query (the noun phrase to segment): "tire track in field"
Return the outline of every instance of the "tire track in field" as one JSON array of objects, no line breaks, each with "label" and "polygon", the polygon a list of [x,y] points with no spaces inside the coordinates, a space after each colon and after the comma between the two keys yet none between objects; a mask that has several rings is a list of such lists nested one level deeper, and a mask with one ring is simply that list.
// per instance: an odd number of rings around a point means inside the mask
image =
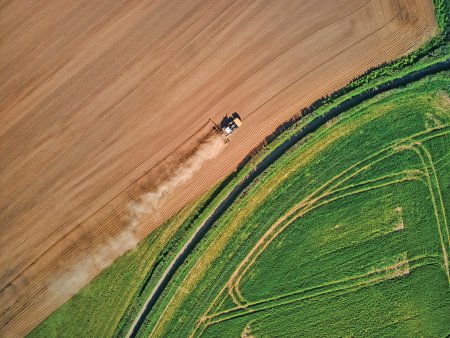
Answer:
[{"label": "tire track in field", "polygon": [[304,300],[347,290],[370,286],[376,284],[392,279],[401,277],[408,274],[415,268],[426,265],[435,264],[436,257],[432,256],[420,256],[408,259],[406,251],[403,253],[404,258],[399,260],[392,264],[382,268],[374,269],[362,274],[355,275],[308,288],[301,289],[290,293],[264,299],[250,303],[242,307],[237,307],[206,317],[212,321],[208,325],[212,325],[241,316],[247,315]]},{"label": "tire track in field", "polygon": [[411,145],[411,150],[415,151],[420,158],[425,169],[427,182],[434,210],[440,241],[444,263],[444,267],[448,282],[450,283],[449,259],[448,254],[450,247],[448,239],[444,237],[444,232],[448,233],[448,229],[446,221],[445,210],[442,197],[438,203],[436,194],[441,197],[441,191],[436,173],[434,169],[433,161],[429,152],[420,142],[416,142]]},{"label": "tire track in field", "polygon": [[[275,229],[286,221],[290,224],[292,222],[297,218],[297,215],[300,211],[302,213],[313,207],[315,203],[332,194],[336,191],[337,188],[350,179],[369,168],[373,165],[395,154],[400,150],[404,150],[402,148],[398,148],[398,143],[403,141],[400,140],[357,163],[348,168],[325,183],[296,205],[294,206],[270,228],[266,234],[272,233]],[[286,224],[281,227],[283,229],[288,225]],[[244,273],[240,273],[241,277]],[[274,239],[271,237],[270,241]],[[239,278],[236,275],[235,278]]]},{"label": "tire track in field", "polygon": [[[411,150],[415,151],[422,161],[424,170],[410,170],[380,177],[375,179],[354,184],[335,190],[325,192],[324,195],[314,201],[319,201],[324,197],[332,197],[316,205],[311,206],[305,205],[306,210],[294,216],[274,237],[274,238],[291,223],[300,217],[313,210],[319,207],[342,198],[363,192],[410,180],[422,181],[429,189],[435,211],[439,234],[442,245],[445,271],[448,278],[448,257],[441,229],[440,216],[446,221],[445,216],[445,211],[442,200],[440,213],[439,213],[433,186],[440,192],[437,176],[431,156],[426,148],[420,143],[416,141],[409,145],[403,145],[399,146],[398,150]],[[287,298],[292,298],[290,296],[302,294],[311,290],[321,289],[328,285],[341,284],[341,281],[334,281],[317,286],[283,295],[272,297],[266,300],[259,300],[255,302],[247,302],[240,292],[239,287],[241,279],[256,260],[256,256],[238,278],[234,284],[232,289],[227,293],[234,299],[240,299],[237,307],[202,317],[202,319],[207,321],[203,330],[207,327],[233,318],[276,307],[334,292],[357,288],[363,285],[367,286],[387,280],[393,277],[381,278],[376,278],[372,281],[360,283],[339,288],[334,288],[310,295],[296,297],[280,303],[279,300]],[[394,178],[400,176],[400,178],[396,179],[376,185],[369,184],[383,181],[390,178]],[[368,185],[367,187],[347,193],[346,190]],[[358,276],[344,279],[347,281],[361,278]],[[433,137],[448,135],[448,132],[443,132]],[[344,178],[342,181],[337,183],[335,187],[340,185],[349,178]],[[429,170],[433,171],[433,179],[430,178]],[[383,160],[388,157],[396,154],[396,152],[380,159]],[[343,194],[333,197],[333,194],[346,192]],[[422,139],[429,140],[434,136],[429,136]],[[425,176],[427,181],[423,180],[420,176]],[[267,307],[260,304],[270,303]],[[353,176],[362,171],[358,170]],[[419,149],[423,151],[424,155],[420,153]],[[363,167],[366,169],[372,164]],[[425,159],[427,156],[428,162]],[[448,231],[447,227],[444,228]]]},{"label": "tire track in field", "polygon": [[[314,205],[315,202],[325,197],[331,196],[337,192],[344,192],[349,188],[353,188],[386,179],[390,176],[394,177],[396,175],[390,175],[358,184],[354,184],[344,188],[334,189],[342,185],[344,182],[365,170],[375,163],[383,160],[390,156],[394,155],[400,151],[410,149],[408,144],[407,146],[400,144],[404,141],[412,142],[410,137],[394,142],[391,146],[381,150],[366,159],[361,161],[339,174],[323,185],[305,199],[311,198],[311,196],[318,192],[323,191],[330,182],[340,177],[345,173],[349,173],[349,176],[345,177],[329,189],[324,191],[320,197],[313,199],[308,205],[308,201],[303,200],[297,207],[293,207],[290,212],[296,212],[303,208],[300,214],[292,214],[282,219],[290,223],[294,220],[291,218],[297,218],[321,205],[327,204],[331,200],[326,200],[319,205]],[[239,291],[239,284],[241,279],[245,273],[255,261],[257,257],[255,257],[236,278],[236,281],[231,282],[231,280],[225,285],[229,289],[228,293],[236,304],[242,307],[246,301]],[[441,126],[436,128],[419,132],[413,136],[416,142],[420,141],[423,142],[438,137],[448,135],[450,126]],[[383,183],[377,187],[386,186],[390,184],[400,183],[401,181],[414,180],[422,181],[428,188],[429,186],[425,180],[419,176],[427,176],[427,167],[424,165],[424,171],[413,170],[396,174],[399,175],[405,175],[403,179],[401,178],[391,182]],[[359,193],[375,188],[374,187],[359,190],[354,193]],[[275,235],[275,237],[288,226],[286,225]],[[446,266],[445,251],[444,251],[444,267]],[[216,297],[212,304],[213,307],[218,298]],[[372,159],[376,156],[382,156],[374,160]],[[372,158],[369,164],[364,163]],[[340,196],[333,199],[334,200],[345,196]],[[351,195],[352,193],[347,193],[346,196]],[[264,250],[262,249],[257,255],[258,255]],[[220,296],[224,290],[217,295]],[[201,317],[206,319],[207,315]],[[210,307],[207,313],[212,309]],[[388,151],[388,154],[383,154]]]},{"label": "tire track in field", "polygon": [[[335,189],[351,178],[366,170],[376,163],[384,160],[396,154],[400,151],[409,150],[411,145],[402,145],[403,140],[398,140],[392,145],[380,151],[342,172],[330,180],[295,206],[284,216],[271,227],[255,246],[241,263],[230,279],[229,284],[229,292],[233,299],[239,301],[238,305],[242,305],[246,302],[239,290],[239,286],[242,279],[245,274],[255,262],[260,254],[262,254],[269,244],[293,222],[307,213],[321,206],[338,199],[358,193],[368,191],[375,188],[379,188],[409,180],[417,179],[416,175],[409,175],[410,171],[402,178],[386,182],[376,185],[367,187],[347,193],[346,190],[356,187],[353,185],[339,189]],[[316,195],[324,188],[346,173],[350,174],[344,177],[334,185],[324,191],[321,195]],[[446,262],[447,251],[443,243],[444,262]],[[423,163],[424,174],[428,176],[428,167]],[[446,133],[440,133],[441,129],[437,129],[437,137],[448,134]],[[371,181],[374,182],[392,177],[382,177]],[[343,192],[344,194],[333,197],[337,192]],[[436,212],[438,225],[440,225],[438,214]],[[439,226],[440,237],[442,242],[441,230]],[[448,263],[444,264],[448,269]],[[433,204],[435,199],[433,196]],[[409,141],[409,138],[405,140]],[[373,158],[380,156],[379,158]],[[370,181],[365,183],[371,183]]]}]

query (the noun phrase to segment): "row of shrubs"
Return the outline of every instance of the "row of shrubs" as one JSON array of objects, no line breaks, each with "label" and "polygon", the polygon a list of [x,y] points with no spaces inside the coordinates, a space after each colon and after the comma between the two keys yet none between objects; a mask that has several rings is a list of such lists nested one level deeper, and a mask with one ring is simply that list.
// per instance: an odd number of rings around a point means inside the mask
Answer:
[{"label": "row of shrubs", "polygon": [[245,166],[250,160],[268,144],[275,140],[279,135],[294,125],[303,117],[311,114],[319,108],[325,105],[333,103],[337,99],[364,85],[370,84],[385,77],[393,76],[408,67],[427,57],[437,58],[449,54],[450,20],[450,2],[447,0],[433,0],[435,9],[435,15],[440,33],[416,50],[404,56],[392,61],[383,63],[366,71],[366,72],[350,81],[346,86],[336,91],[331,94],[320,98],[308,106],[302,109],[294,116],[277,127],[275,131],[265,138],[263,142],[252,150],[242,162],[238,165],[238,170]]},{"label": "row of shrubs", "polygon": [[447,0],[434,0],[435,14],[437,24],[440,31],[440,34],[433,38],[416,50],[404,56],[392,61],[384,63],[370,69],[363,74],[352,80],[348,85],[328,96],[324,97],[312,104],[312,106],[319,106],[325,103],[331,102],[335,99],[355,89],[356,88],[385,76],[391,76],[407,67],[412,65],[424,57],[428,56],[434,51],[442,46],[448,44],[450,33],[450,2]]}]

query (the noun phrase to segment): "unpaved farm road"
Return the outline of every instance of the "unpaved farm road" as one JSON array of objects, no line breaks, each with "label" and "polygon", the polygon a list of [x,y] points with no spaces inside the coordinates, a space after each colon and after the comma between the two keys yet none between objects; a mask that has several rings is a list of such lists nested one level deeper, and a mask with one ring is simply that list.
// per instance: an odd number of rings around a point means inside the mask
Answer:
[{"label": "unpaved farm road", "polygon": [[[190,181],[165,196],[157,214],[151,213],[141,222],[136,238],[142,238],[187,203],[198,197],[233,170],[246,154],[279,124],[316,99],[337,89],[369,68],[406,53],[436,32],[431,0],[256,0],[199,0],[133,1],[3,0],[0,4],[0,336],[22,336],[33,328],[127,248],[113,242],[128,225],[126,215],[129,201],[152,189],[171,172],[207,130],[208,117],[216,121],[237,110],[245,121],[219,158],[208,162]],[[109,250],[82,271],[76,262],[85,262],[106,245]],[[70,273],[73,266],[77,267],[76,281]],[[65,278],[65,283],[53,283]]]}]

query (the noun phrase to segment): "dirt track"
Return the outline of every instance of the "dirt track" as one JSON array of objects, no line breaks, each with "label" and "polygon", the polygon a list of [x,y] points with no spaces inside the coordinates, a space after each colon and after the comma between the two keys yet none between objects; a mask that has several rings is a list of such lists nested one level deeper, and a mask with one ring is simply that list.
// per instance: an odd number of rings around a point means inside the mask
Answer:
[{"label": "dirt track", "polygon": [[[47,286],[79,259],[81,253],[88,254],[127,226],[125,215],[127,202],[154,188],[157,178],[167,176],[188,151],[192,151],[196,138],[207,132],[208,117],[219,121],[226,113],[239,112],[245,121],[221,157],[208,163],[191,181],[166,198],[159,215],[150,214],[139,231],[138,238],[144,236],[183,205],[201,194],[232,170],[246,154],[279,124],[308,103],[338,88],[368,68],[405,53],[435,32],[431,0],[271,1],[164,1],[149,3],[145,1],[99,1],[82,3],[67,1],[6,1],[0,3],[0,226],[2,233],[0,240],[0,336],[17,336],[27,332],[67,299],[80,286],[54,293]],[[103,266],[99,263],[87,272],[93,277]],[[111,258],[121,254],[121,249],[111,252]]]}]

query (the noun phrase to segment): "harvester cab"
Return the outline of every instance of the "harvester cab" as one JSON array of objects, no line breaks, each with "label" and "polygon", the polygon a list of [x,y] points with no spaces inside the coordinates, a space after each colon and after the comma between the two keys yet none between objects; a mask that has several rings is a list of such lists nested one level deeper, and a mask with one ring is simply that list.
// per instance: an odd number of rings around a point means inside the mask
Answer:
[{"label": "harvester cab", "polygon": [[214,130],[218,133],[224,135],[225,137],[224,141],[227,143],[229,141],[227,137],[231,134],[238,128],[242,125],[242,121],[238,113],[236,112],[229,116],[228,115],[224,117],[219,125],[215,123],[211,119],[211,121],[214,125]]},{"label": "harvester cab", "polygon": [[234,132],[234,131],[242,125],[240,118],[236,117],[235,118],[230,121],[229,121],[228,125],[224,128],[223,129],[224,134],[227,136]]}]

